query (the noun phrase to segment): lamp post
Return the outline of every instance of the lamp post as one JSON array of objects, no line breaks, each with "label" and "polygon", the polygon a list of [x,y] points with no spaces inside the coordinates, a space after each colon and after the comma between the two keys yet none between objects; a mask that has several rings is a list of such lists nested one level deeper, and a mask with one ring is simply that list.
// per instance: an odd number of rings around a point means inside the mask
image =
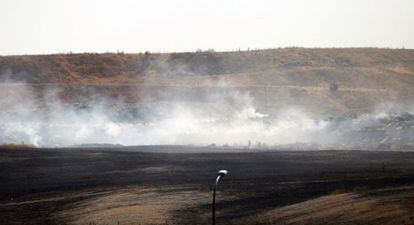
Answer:
[{"label": "lamp post", "polygon": [[214,185],[213,189],[213,193],[212,210],[212,224],[215,225],[215,201],[216,191],[218,184],[219,181],[221,177],[223,177],[228,173],[227,170],[221,170],[219,171],[218,171],[216,179]]}]

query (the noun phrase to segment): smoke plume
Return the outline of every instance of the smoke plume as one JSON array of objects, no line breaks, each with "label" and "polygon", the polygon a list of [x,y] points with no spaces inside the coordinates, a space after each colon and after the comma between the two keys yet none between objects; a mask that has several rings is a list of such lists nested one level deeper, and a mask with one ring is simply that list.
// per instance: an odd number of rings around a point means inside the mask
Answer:
[{"label": "smoke plume", "polygon": [[59,96],[59,88],[53,88],[44,91],[40,97],[31,86],[23,83],[4,81],[0,101],[1,108],[0,117],[0,143],[24,143],[39,146],[52,147],[57,146],[61,147],[93,143],[131,145],[210,145],[258,148],[304,149],[308,148],[329,149],[363,149],[394,148],[413,144],[414,128],[413,130],[414,118],[411,109],[401,109],[392,104],[382,106],[372,113],[355,116],[327,118],[313,118],[302,106],[288,106],[270,114],[259,110],[255,105],[255,98],[247,91],[236,90],[221,83],[221,91],[203,93],[198,96],[183,96],[167,89],[157,95],[156,100],[133,103],[134,114],[130,114],[131,103],[125,103],[119,98],[116,105],[106,99],[101,99],[86,107],[64,103]]}]

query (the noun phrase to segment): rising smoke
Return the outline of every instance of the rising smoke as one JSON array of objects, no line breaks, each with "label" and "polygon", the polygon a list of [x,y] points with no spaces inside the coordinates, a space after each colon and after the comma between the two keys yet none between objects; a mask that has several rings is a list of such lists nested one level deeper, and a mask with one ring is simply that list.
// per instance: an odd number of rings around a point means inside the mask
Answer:
[{"label": "rising smoke", "polygon": [[[59,89],[53,88],[44,91],[40,99],[33,87],[24,83],[9,82],[5,81],[2,85],[0,104],[2,108],[0,118],[0,143],[22,143],[48,147],[57,146],[61,147],[93,143],[131,145],[223,145],[244,148],[248,147],[292,149],[359,149],[400,148],[414,143],[414,116],[410,110],[395,110],[395,104],[384,106],[372,113],[357,116],[320,119],[311,117],[305,109],[298,106],[285,107],[276,113],[268,114],[257,109],[254,97],[247,91],[239,91],[229,87],[220,92],[208,92],[189,100],[167,90],[163,91],[161,100],[134,103],[132,107],[136,112],[132,117],[129,113],[131,106],[126,104],[123,110],[114,107],[110,101],[103,99],[85,107],[80,107],[75,104],[65,104],[59,97]],[[220,83],[221,88],[227,84]]]}]

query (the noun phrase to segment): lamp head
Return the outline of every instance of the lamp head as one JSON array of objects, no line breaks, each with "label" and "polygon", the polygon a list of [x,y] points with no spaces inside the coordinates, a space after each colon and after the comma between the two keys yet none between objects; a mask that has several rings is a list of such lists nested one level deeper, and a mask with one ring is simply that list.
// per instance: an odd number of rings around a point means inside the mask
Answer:
[{"label": "lamp head", "polygon": [[217,175],[223,177],[226,175],[227,175],[228,171],[227,173],[227,170],[221,170],[219,171],[218,171]]}]

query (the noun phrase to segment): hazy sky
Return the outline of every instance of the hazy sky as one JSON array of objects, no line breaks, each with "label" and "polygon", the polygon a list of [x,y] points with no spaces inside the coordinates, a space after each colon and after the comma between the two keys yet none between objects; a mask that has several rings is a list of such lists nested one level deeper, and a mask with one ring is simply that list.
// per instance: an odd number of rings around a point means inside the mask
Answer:
[{"label": "hazy sky", "polygon": [[39,54],[65,52],[101,52],[122,50],[126,52],[159,51],[192,51],[199,49],[231,50],[235,49],[283,47],[288,46],[319,47],[373,47],[414,48],[414,0],[408,0],[226,0],[93,0],[0,0],[0,54]]}]

